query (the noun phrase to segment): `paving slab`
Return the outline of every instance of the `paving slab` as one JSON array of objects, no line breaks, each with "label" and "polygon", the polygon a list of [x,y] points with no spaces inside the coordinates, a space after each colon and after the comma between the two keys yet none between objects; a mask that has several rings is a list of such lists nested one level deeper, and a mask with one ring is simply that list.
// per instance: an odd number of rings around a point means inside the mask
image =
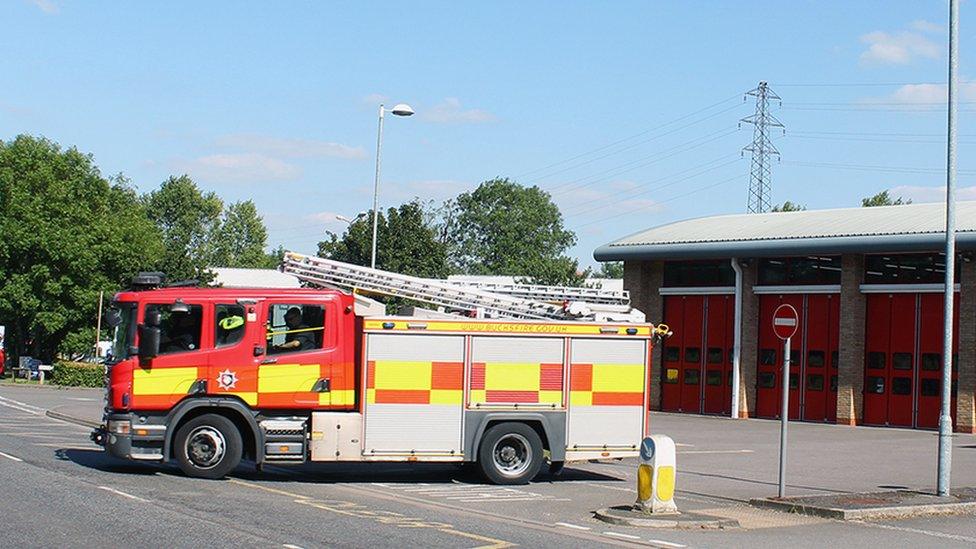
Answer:
[{"label": "paving slab", "polygon": [[949,496],[939,496],[930,492],[910,490],[898,490],[871,492],[800,496],[777,498],[757,498],[750,501],[753,506],[776,509],[791,513],[797,513],[841,520],[853,520],[901,518],[953,513],[976,512],[976,488],[966,487],[952,490]]},{"label": "paving slab", "polygon": [[626,526],[642,528],[691,529],[715,529],[734,528],[739,526],[739,522],[733,518],[720,517],[693,512],[662,514],[651,514],[635,509],[633,505],[627,506],[622,505],[598,510],[594,514],[595,518],[608,523]]}]

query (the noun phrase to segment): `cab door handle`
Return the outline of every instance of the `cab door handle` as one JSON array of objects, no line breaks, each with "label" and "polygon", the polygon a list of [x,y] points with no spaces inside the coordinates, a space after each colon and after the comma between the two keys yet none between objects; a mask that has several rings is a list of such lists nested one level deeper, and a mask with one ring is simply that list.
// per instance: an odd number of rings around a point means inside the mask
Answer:
[{"label": "cab door handle", "polygon": [[263,360],[262,359],[261,364],[276,364],[278,359],[274,358],[267,358]]}]

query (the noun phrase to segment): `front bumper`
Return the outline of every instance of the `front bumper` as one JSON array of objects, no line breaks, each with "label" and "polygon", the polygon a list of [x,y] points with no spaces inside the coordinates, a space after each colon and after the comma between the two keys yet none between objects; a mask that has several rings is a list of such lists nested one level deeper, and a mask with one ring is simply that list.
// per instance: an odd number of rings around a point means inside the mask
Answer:
[{"label": "front bumper", "polygon": [[[163,461],[166,432],[166,425],[140,423],[133,414],[106,414],[104,424],[91,432],[90,437],[93,442],[104,447],[107,453],[117,458],[147,461]],[[114,423],[126,423],[130,426],[127,433],[120,432],[109,428]]]}]

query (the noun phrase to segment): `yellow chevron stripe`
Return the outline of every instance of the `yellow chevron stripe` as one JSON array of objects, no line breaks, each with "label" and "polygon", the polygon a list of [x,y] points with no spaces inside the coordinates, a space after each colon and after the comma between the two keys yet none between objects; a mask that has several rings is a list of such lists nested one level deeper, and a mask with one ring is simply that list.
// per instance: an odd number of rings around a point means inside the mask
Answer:
[{"label": "yellow chevron stripe", "polygon": [[377,389],[384,390],[431,390],[432,362],[404,361],[390,361],[384,360],[375,362],[375,378],[372,385]]},{"label": "yellow chevron stripe", "polygon": [[144,369],[137,367],[133,372],[133,395],[155,395],[186,394],[195,381],[200,378],[198,366],[180,367],[169,368],[161,367]]},{"label": "yellow chevron stripe", "polygon": [[282,393],[305,392],[310,391],[320,376],[320,366],[316,364],[270,364],[259,366],[258,377],[258,393]]},{"label": "yellow chevron stripe", "polygon": [[643,392],[644,378],[644,366],[640,364],[594,364],[592,370],[592,391],[597,392]]}]

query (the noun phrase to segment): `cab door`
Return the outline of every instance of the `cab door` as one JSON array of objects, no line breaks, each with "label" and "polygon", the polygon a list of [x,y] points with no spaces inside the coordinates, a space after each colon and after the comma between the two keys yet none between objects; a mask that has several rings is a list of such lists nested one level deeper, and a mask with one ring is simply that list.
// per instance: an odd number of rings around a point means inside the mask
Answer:
[{"label": "cab door", "polygon": [[158,355],[150,360],[139,362],[133,369],[133,380],[132,408],[145,410],[168,409],[187,396],[193,394],[206,393],[208,380],[207,363],[208,349],[212,348],[212,339],[209,332],[203,329],[210,321],[212,312],[205,302],[191,299],[181,299],[174,302],[150,302],[141,306],[138,317],[141,323],[146,322],[147,313],[158,317],[161,343]]},{"label": "cab door", "polygon": [[341,359],[337,335],[338,301],[334,298],[314,299],[273,299],[261,304],[261,317],[265,330],[263,355],[253,357],[257,372],[257,401],[260,408],[325,408],[344,404],[344,398],[333,398],[334,374],[344,372],[338,365]]}]

